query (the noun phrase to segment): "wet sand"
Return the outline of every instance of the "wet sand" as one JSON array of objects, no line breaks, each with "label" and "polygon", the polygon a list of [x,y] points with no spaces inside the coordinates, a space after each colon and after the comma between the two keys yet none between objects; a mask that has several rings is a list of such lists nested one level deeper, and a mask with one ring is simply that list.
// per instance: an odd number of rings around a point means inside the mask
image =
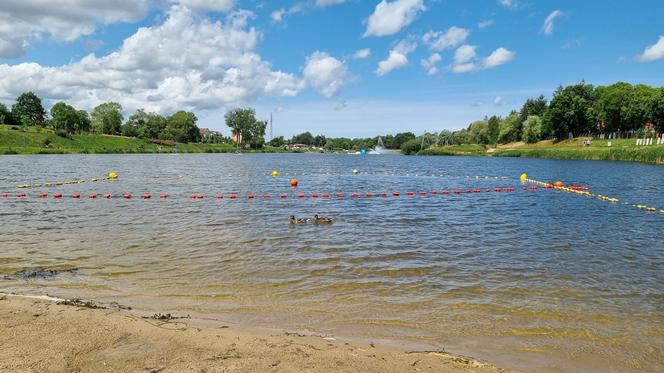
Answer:
[{"label": "wet sand", "polygon": [[61,371],[104,372],[130,371],[161,372],[266,372],[330,372],[503,372],[507,371],[473,359],[451,355],[444,352],[418,351],[406,351],[380,345],[346,341],[330,337],[306,336],[296,333],[250,330],[245,327],[210,320],[146,318],[142,313],[120,308],[93,309],[81,306],[57,304],[53,299],[37,298],[0,294],[0,371],[23,372],[57,372]]}]

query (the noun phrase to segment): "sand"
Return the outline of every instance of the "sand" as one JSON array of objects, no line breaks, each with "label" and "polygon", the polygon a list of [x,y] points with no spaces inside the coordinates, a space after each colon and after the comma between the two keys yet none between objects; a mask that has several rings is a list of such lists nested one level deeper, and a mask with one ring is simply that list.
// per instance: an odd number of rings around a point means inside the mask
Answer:
[{"label": "sand", "polygon": [[441,352],[400,350],[384,346],[280,331],[251,330],[246,327],[207,320],[197,320],[189,318],[164,320],[145,318],[145,313],[117,308],[98,309],[58,304],[52,299],[0,294],[0,372],[265,372],[502,372],[507,371],[482,362]]}]

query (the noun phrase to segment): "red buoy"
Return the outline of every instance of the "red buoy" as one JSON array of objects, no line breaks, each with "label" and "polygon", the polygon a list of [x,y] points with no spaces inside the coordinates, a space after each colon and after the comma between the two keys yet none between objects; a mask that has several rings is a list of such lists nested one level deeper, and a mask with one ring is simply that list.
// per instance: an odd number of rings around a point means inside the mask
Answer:
[{"label": "red buoy", "polygon": [[407,194],[406,192],[407,196],[412,196],[415,194],[412,192],[407,192]]},{"label": "red buoy", "polygon": [[124,199],[130,199],[132,198],[132,194],[130,193],[125,193],[123,196]]},{"label": "red buoy", "polygon": [[78,199],[81,197],[80,194],[73,194],[72,193],[71,198]]},{"label": "red buoy", "polygon": [[321,197],[326,198],[330,198],[330,194],[329,193],[325,193],[321,195],[323,196]]},{"label": "red buoy", "polygon": [[110,199],[111,198],[111,194],[107,194],[109,193],[106,194],[105,193],[103,197],[106,199]]},{"label": "red buoy", "polygon": [[151,195],[147,193],[146,192],[143,196],[143,199],[151,199]]},{"label": "red buoy", "polygon": [[97,194],[91,194],[87,197],[90,199],[95,199],[97,198]]},{"label": "red buoy", "polygon": [[265,199],[268,199],[272,197],[270,195],[266,193],[266,194],[263,195],[264,200]]},{"label": "red buoy", "polygon": [[342,193],[338,193],[337,192],[336,197],[341,198],[345,197],[344,196],[344,194]]},{"label": "red buoy", "polygon": [[298,193],[297,198],[305,198],[305,195],[303,194],[299,194]]},{"label": "red buoy", "polygon": [[168,198],[168,195],[166,194],[160,194],[160,199],[161,199],[163,200]]},{"label": "red buoy", "polygon": [[46,193],[40,193],[39,196],[39,198],[47,198],[48,196],[48,194]]},{"label": "red buoy", "polygon": [[231,199],[235,199],[237,198],[237,194],[230,194],[229,198]]},{"label": "red buoy", "polygon": [[400,196],[400,193],[398,192],[394,192],[393,191],[392,196],[396,197]]},{"label": "red buoy", "polygon": [[250,194],[246,197],[249,199],[253,199],[256,197],[252,194]]},{"label": "red buoy", "polygon": [[280,198],[285,199],[287,198],[287,195],[283,193],[281,193],[280,196]]},{"label": "red buoy", "polygon": [[428,194],[425,192],[419,192],[419,195],[421,196],[425,196]]},{"label": "red buoy", "polygon": [[315,193],[314,193],[310,196],[313,198],[319,198],[319,194]]},{"label": "red buoy", "polygon": [[358,193],[353,193],[352,192],[351,197],[355,198],[360,197],[360,194]]},{"label": "red buoy", "polygon": [[364,196],[369,197],[373,197],[373,193],[369,192]]},{"label": "red buoy", "polygon": [[64,197],[63,196],[63,194],[61,193],[55,193],[53,197],[57,199]]}]

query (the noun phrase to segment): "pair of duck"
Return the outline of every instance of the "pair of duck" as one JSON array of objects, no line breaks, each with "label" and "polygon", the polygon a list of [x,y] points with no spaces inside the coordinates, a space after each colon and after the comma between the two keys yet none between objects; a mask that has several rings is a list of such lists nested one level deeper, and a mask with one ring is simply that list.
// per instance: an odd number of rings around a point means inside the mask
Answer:
[{"label": "pair of duck", "polygon": [[316,214],[313,219],[303,218],[296,218],[295,216],[291,216],[290,219],[290,224],[306,224],[310,222],[311,220],[315,224],[332,224],[332,219],[327,217],[320,217],[320,216]]}]

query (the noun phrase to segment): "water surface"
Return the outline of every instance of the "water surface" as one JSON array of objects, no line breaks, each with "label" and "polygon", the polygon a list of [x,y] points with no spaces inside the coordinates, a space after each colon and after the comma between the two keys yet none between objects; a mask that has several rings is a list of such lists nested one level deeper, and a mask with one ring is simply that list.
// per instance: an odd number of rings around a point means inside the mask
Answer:
[{"label": "water surface", "polygon": [[[664,168],[632,163],[492,158],[374,156],[294,154],[282,155],[194,155],[77,155],[0,157],[0,191],[18,193],[17,184],[94,178],[114,169],[121,180],[33,189],[27,193],[112,193],[116,199],[0,199],[0,290],[120,302],[137,308],[217,317],[263,327],[275,327],[427,346],[484,358],[500,365],[534,371],[664,371],[664,214],[644,212],[622,203],[644,204],[664,209]],[[554,190],[523,191],[517,177],[524,171],[536,180],[559,180],[591,187],[592,192],[622,199],[619,205]],[[47,278],[15,278],[10,274],[32,267],[78,270]],[[316,213],[334,218],[333,226],[289,226],[288,216],[312,217]],[[420,196],[416,193],[457,189],[482,189],[482,193]],[[145,192],[170,195],[167,201],[137,199]],[[352,193],[390,193],[390,197],[349,198]],[[331,193],[333,198],[296,198],[298,194]],[[497,187],[516,187],[515,193],[484,192]],[[291,176],[301,181],[296,191],[288,187]],[[135,197],[129,201],[116,197],[131,191]],[[192,192],[206,195],[204,200],[190,200]],[[270,177],[272,169],[289,176]],[[230,193],[238,193],[238,200],[228,200]],[[247,193],[256,193],[256,199],[246,200]],[[224,200],[209,198],[222,193]],[[347,198],[334,197],[342,191]],[[286,192],[288,199],[276,198]]]}]

